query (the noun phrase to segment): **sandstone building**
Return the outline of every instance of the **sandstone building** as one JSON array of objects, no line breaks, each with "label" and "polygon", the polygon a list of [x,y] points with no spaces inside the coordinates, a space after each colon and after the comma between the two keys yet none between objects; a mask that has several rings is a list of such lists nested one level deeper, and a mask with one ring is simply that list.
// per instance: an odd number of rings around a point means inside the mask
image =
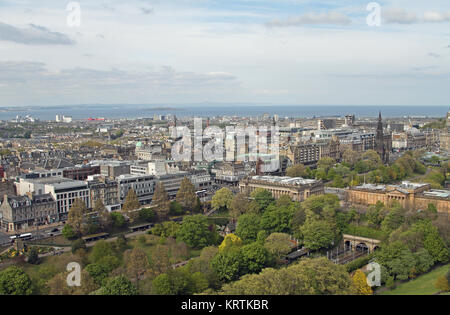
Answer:
[{"label": "sandstone building", "polygon": [[422,210],[427,209],[430,203],[436,206],[439,213],[450,214],[450,190],[439,190],[431,189],[431,185],[426,183],[413,183],[406,181],[399,185],[380,185],[366,184],[359,186],[351,187],[346,190],[346,201],[351,204],[367,206],[376,204],[379,201],[387,205],[394,201],[399,202],[405,209],[412,210]]},{"label": "sandstone building", "polygon": [[248,177],[240,181],[239,186],[241,192],[247,191],[249,193],[258,188],[262,188],[271,192],[273,197],[277,199],[283,195],[287,195],[294,201],[302,201],[311,196],[324,194],[324,186],[322,180],[306,179],[299,177],[290,178],[292,177],[270,176],[251,176],[253,177]]}]

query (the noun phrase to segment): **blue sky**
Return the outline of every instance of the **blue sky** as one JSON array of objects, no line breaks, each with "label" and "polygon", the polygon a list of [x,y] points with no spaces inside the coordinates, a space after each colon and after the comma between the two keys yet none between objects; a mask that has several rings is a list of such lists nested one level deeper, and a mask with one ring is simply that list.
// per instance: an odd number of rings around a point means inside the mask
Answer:
[{"label": "blue sky", "polygon": [[317,105],[450,105],[450,2],[441,0],[419,1],[393,0],[377,1],[381,8],[381,26],[371,26],[366,23],[368,1],[332,0],[178,0],[78,1],[81,8],[81,23],[79,27],[67,26],[67,1],[55,0],[32,1],[28,0],[0,0],[0,106],[56,105],[85,103],[176,104],[202,102]]}]

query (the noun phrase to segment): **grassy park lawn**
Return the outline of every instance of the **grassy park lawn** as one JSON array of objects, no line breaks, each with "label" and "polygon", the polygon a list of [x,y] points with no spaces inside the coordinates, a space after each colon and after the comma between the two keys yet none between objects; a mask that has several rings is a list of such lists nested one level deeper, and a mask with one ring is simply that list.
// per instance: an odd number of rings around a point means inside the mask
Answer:
[{"label": "grassy park lawn", "polygon": [[395,289],[383,291],[381,294],[384,295],[429,295],[437,293],[438,289],[435,288],[434,284],[437,278],[445,275],[450,268],[450,264],[445,265],[435,269],[430,272],[420,276],[415,279],[398,285]]}]

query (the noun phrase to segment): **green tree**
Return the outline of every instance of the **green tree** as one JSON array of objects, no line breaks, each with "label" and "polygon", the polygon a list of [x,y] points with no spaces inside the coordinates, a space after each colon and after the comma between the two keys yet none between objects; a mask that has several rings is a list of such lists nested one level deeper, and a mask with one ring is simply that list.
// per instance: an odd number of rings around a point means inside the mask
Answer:
[{"label": "green tree", "polygon": [[105,207],[101,199],[100,198],[96,200],[93,210],[95,212],[98,214],[98,219],[100,227],[102,230],[106,230],[110,229],[113,223],[112,220],[111,216],[109,212]]},{"label": "green tree", "polygon": [[38,251],[37,247],[34,246],[30,248],[27,254],[27,262],[31,264],[38,264],[40,263],[39,254],[38,256]]},{"label": "green tree", "polygon": [[175,238],[177,235],[178,231],[180,228],[180,224],[177,223],[172,221],[167,221],[160,224],[156,224],[152,230],[152,234],[164,237],[171,237]]},{"label": "green tree", "polygon": [[184,177],[182,181],[179,189],[176,196],[176,201],[186,210],[192,211],[194,207],[197,200],[197,196],[196,194],[195,187],[190,180],[186,177]]},{"label": "green tree", "polygon": [[126,268],[128,275],[134,279],[138,288],[139,281],[141,278],[149,268],[149,264],[148,259],[146,253],[142,249],[138,248],[134,248],[126,257]]},{"label": "green tree", "polygon": [[187,266],[192,274],[196,273],[200,273],[204,275],[208,282],[208,286],[217,290],[220,286],[220,282],[218,276],[214,270],[211,266],[210,262],[215,256],[218,252],[218,248],[213,246],[209,246],[202,249],[199,257],[194,258],[189,261]]},{"label": "green tree", "polygon": [[333,158],[329,157],[323,157],[325,158],[321,158],[318,162],[318,166],[317,164],[318,169],[323,169],[326,173],[334,166],[335,162],[335,161]]},{"label": "green tree", "polygon": [[382,229],[387,232],[391,232],[401,226],[405,220],[405,211],[399,204],[395,204],[390,208],[388,213],[385,217],[381,224]]},{"label": "green tree", "polygon": [[376,228],[380,227],[381,223],[383,222],[384,216],[384,205],[382,202],[378,201],[375,205],[370,206],[366,214],[367,221],[374,227]]},{"label": "green tree", "polygon": [[76,235],[74,231],[73,230],[72,226],[69,225],[69,224],[65,224],[62,230],[62,235],[67,239],[72,239],[76,237]]},{"label": "green tree", "polygon": [[194,285],[195,289],[194,293],[200,293],[204,291],[209,288],[209,283],[208,279],[206,275],[200,272],[194,272],[191,277]]},{"label": "green tree", "polygon": [[123,215],[119,212],[112,212],[110,215],[112,220],[113,226],[118,228],[123,227],[126,223],[126,221]]},{"label": "green tree", "polygon": [[193,294],[196,288],[196,285],[191,275],[183,268],[178,268],[174,270],[171,270],[164,274],[162,274],[155,278],[152,284],[154,292],[161,295],[180,295]]},{"label": "green tree", "polygon": [[307,217],[313,216],[317,219],[323,219],[330,220],[334,219],[336,213],[340,208],[340,202],[338,196],[330,194],[324,194],[326,195],[312,196],[306,199],[302,204],[302,206],[305,210]]},{"label": "green tree", "polygon": [[377,167],[382,165],[381,157],[380,156],[376,151],[372,150],[368,150],[364,152],[362,156],[363,161],[367,163],[369,170],[372,170],[377,168]]},{"label": "green tree", "polygon": [[233,193],[227,188],[222,188],[216,192],[212,198],[211,204],[212,208],[216,210],[223,211],[229,209],[231,206],[233,198]]},{"label": "green tree", "polygon": [[398,241],[392,243],[384,245],[381,249],[376,251],[375,254],[376,261],[386,268],[387,272],[396,279],[403,280],[407,280],[415,269],[416,263],[415,259],[413,255],[409,249],[405,245]]},{"label": "green tree", "polygon": [[82,233],[83,224],[85,223],[85,214],[87,213],[87,209],[85,204],[80,198],[76,198],[78,199],[75,199],[72,205],[69,210],[67,224],[71,226],[73,231],[76,236],[80,236]]},{"label": "green tree", "polygon": [[298,239],[303,239],[303,235],[301,233],[301,225],[302,227],[306,220],[306,214],[305,210],[301,207],[300,206],[293,214],[292,218],[290,222],[290,228],[293,233],[293,237],[294,236]]},{"label": "green tree", "polygon": [[139,209],[141,206],[138,198],[134,190],[133,189],[129,189],[126,197],[123,204],[122,211],[125,214],[131,219],[129,220],[134,220],[136,216],[136,214],[135,210]]},{"label": "green tree", "polygon": [[202,248],[210,244],[212,240],[212,233],[209,229],[209,225],[207,221],[207,218],[202,215],[194,215],[184,219],[180,229],[178,231],[177,236],[181,241],[185,242],[188,246],[196,248]]},{"label": "green tree", "polygon": [[71,246],[71,250],[72,254],[75,254],[76,251],[80,249],[86,249],[86,244],[84,240],[82,239],[78,239],[74,241],[73,241]]},{"label": "green tree", "polygon": [[349,275],[343,266],[335,264],[325,258],[317,258],[303,260],[296,264],[278,270],[270,268],[264,269],[261,273],[257,274],[245,275],[238,281],[224,285],[221,293],[228,295],[336,295],[355,294],[355,289],[353,283]]},{"label": "green tree", "polygon": [[156,216],[154,211],[150,208],[144,208],[139,211],[139,216],[140,220],[147,222],[153,222]]},{"label": "green tree", "polygon": [[170,207],[169,214],[172,215],[182,215],[184,213],[183,208],[181,204],[175,201],[173,201],[170,203]]},{"label": "green tree", "polygon": [[202,203],[200,199],[201,198],[196,197],[196,200],[194,206],[192,210],[193,213],[202,213],[204,208]]},{"label": "green tree", "polygon": [[426,249],[422,248],[413,254],[415,261],[415,269],[417,274],[421,274],[426,272],[430,270],[430,268],[434,265],[434,261],[433,258]]},{"label": "green tree", "polygon": [[260,188],[258,188],[251,192],[250,197],[253,198],[252,204],[252,208],[253,212],[259,213],[263,213],[267,208],[269,205],[273,203],[275,199],[273,197],[270,191]]},{"label": "green tree", "polygon": [[225,281],[226,282],[236,280],[239,278],[243,269],[243,257],[240,248],[233,247],[229,249],[231,250],[221,251],[211,260],[211,265],[221,281]]},{"label": "green tree", "polygon": [[169,250],[167,246],[158,244],[152,253],[151,258],[151,267],[153,271],[154,274],[159,275],[165,272],[170,266]]},{"label": "green tree", "polygon": [[175,295],[177,292],[176,288],[173,288],[172,282],[169,275],[165,273],[161,274],[154,279],[152,283],[153,289],[156,294],[161,295]]},{"label": "green tree", "polygon": [[170,203],[168,194],[165,188],[164,183],[160,181],[160,182],[157,183],[155,191],[153,196],[152,203],[155,207],[154,209],[156,213],[159,220],[163,220],[166,219],[170,210]]},{"label": "green tree", "polygon": [[230,207],[230,214],[232,218],[236,219],[241,215],[245,213],[249,210],[250,206],[250,201],[249,203],[248,199],[244,193],[237,193],[232,200]]},{"label": "green tree", "polygon": [[124,252],[127,248],[127,239],[124,234],[119,234],[121,235],[118,235],[116,240],[114,243],[114,247],[115,251],[121,253],[119,252]]},{"label": "green tree", "polygon": [[16,266],[11,266],[6,269],[0,272],[0,295],[32,295],[32,283],[30,277],[20,268]]},{"label": "green tree", "polygon": [[286,233],[290,233],[290,223],[293,217],[295,209],[291,207],[284,207],[272,204],[267,207],[266,211],[262,214],[261,221],[261,228],[269,232],[270,233],[275,232]]},{"label": "green tree", "polygon": [[353,168],[357,162],[361,160],[362,157],[361,156],[359,152],[349,149],[348,149],[343,153],[342,157],[342,161],[347,164],[351,167]]},{"label": "green tree", "polygon": [[449,258],[449,251],[446,245],[442,239],[437,228],[429,221],[418,221],[412,228],[413,230],[418,231],[422,233],[424,237],[423,242],[423,246],[429,253],[433,258],[435,262],[447,262]]},{"label": "green tree", "polygon": [[96,243],[93,247],[89,258],[93,263],[97,263],[101,261],[102,258],[109,256],[114,256],[115,254],[114,249],[111,243],[101,240]]},{"label": "green tree", "polygon": [[285,257],[292,249],[294,245],[291,241],[291,237],[287,234],[283,233],[272,233],[267,237],[265,241],[264,246],[268,251],[278,259],[281,259]]},{"label": "green tree", "polygon": [[102,286],[101,293],[103,295],[138,295],[138,292],[136,288],[126,277],[122,276],[118,276],[114,278],[112,278],[103,288]]},{"label": "green tree", "polygon": [[260,224],[261,220],[259,215],[252,213],[248,214],[244,214],[240,216],[237,222],[236,233],[245,243],[250,243],[256,240],[258,232],[261,228]]},{"label": "green tree", "polygon": [[286,176],[291,177],[306,177],[307,175],[307,173],[304,165],[302,164],[297,164],[287,168],[286,172]]},{"label": "green tree", "polygon": [[245,271],[244,273],[258,273],[265,267],[269,266],[272,262],[272,258],[268,250],[261,244],[257,242],[246,245],[244,245],[241,249],[243,264]]},{"label": "green tree", "polygon": [[304,246],[311,250],[317,250],[323,248],[329,248],[334,240],[336,232],[334,229],[333,225],[328,222],[323,220],[307,219],[304,225],[302,226],[301,231],[303,235]]},{"label": "green tree", "polygon": [[95,283],[99,286],[104,286],[107,282],[109,274],[110,276],[110,271],[107,267],[102,264],[94,263],[87,265],[85,269],[93,279]]}]

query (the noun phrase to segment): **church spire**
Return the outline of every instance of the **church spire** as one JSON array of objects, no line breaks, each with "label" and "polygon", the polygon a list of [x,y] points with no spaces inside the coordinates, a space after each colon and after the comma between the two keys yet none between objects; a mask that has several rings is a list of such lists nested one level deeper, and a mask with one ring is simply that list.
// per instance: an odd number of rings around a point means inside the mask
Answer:
[{"label": "church spire", "polygon": [[386,149],[385,139],[383,131],[383,124],[382,120],[381,111],[380,110],[379,114],[377,130],[376,139],[376,150],[377,152],[380,156],[384,164],[388,162],[388,153]]},{"label": "church spire", "polygon": [[382,118],[381,111],[379,111],[379,115],[378,122],[377,131],[379,132],[381,131],[382,133],[383,129]]}]

